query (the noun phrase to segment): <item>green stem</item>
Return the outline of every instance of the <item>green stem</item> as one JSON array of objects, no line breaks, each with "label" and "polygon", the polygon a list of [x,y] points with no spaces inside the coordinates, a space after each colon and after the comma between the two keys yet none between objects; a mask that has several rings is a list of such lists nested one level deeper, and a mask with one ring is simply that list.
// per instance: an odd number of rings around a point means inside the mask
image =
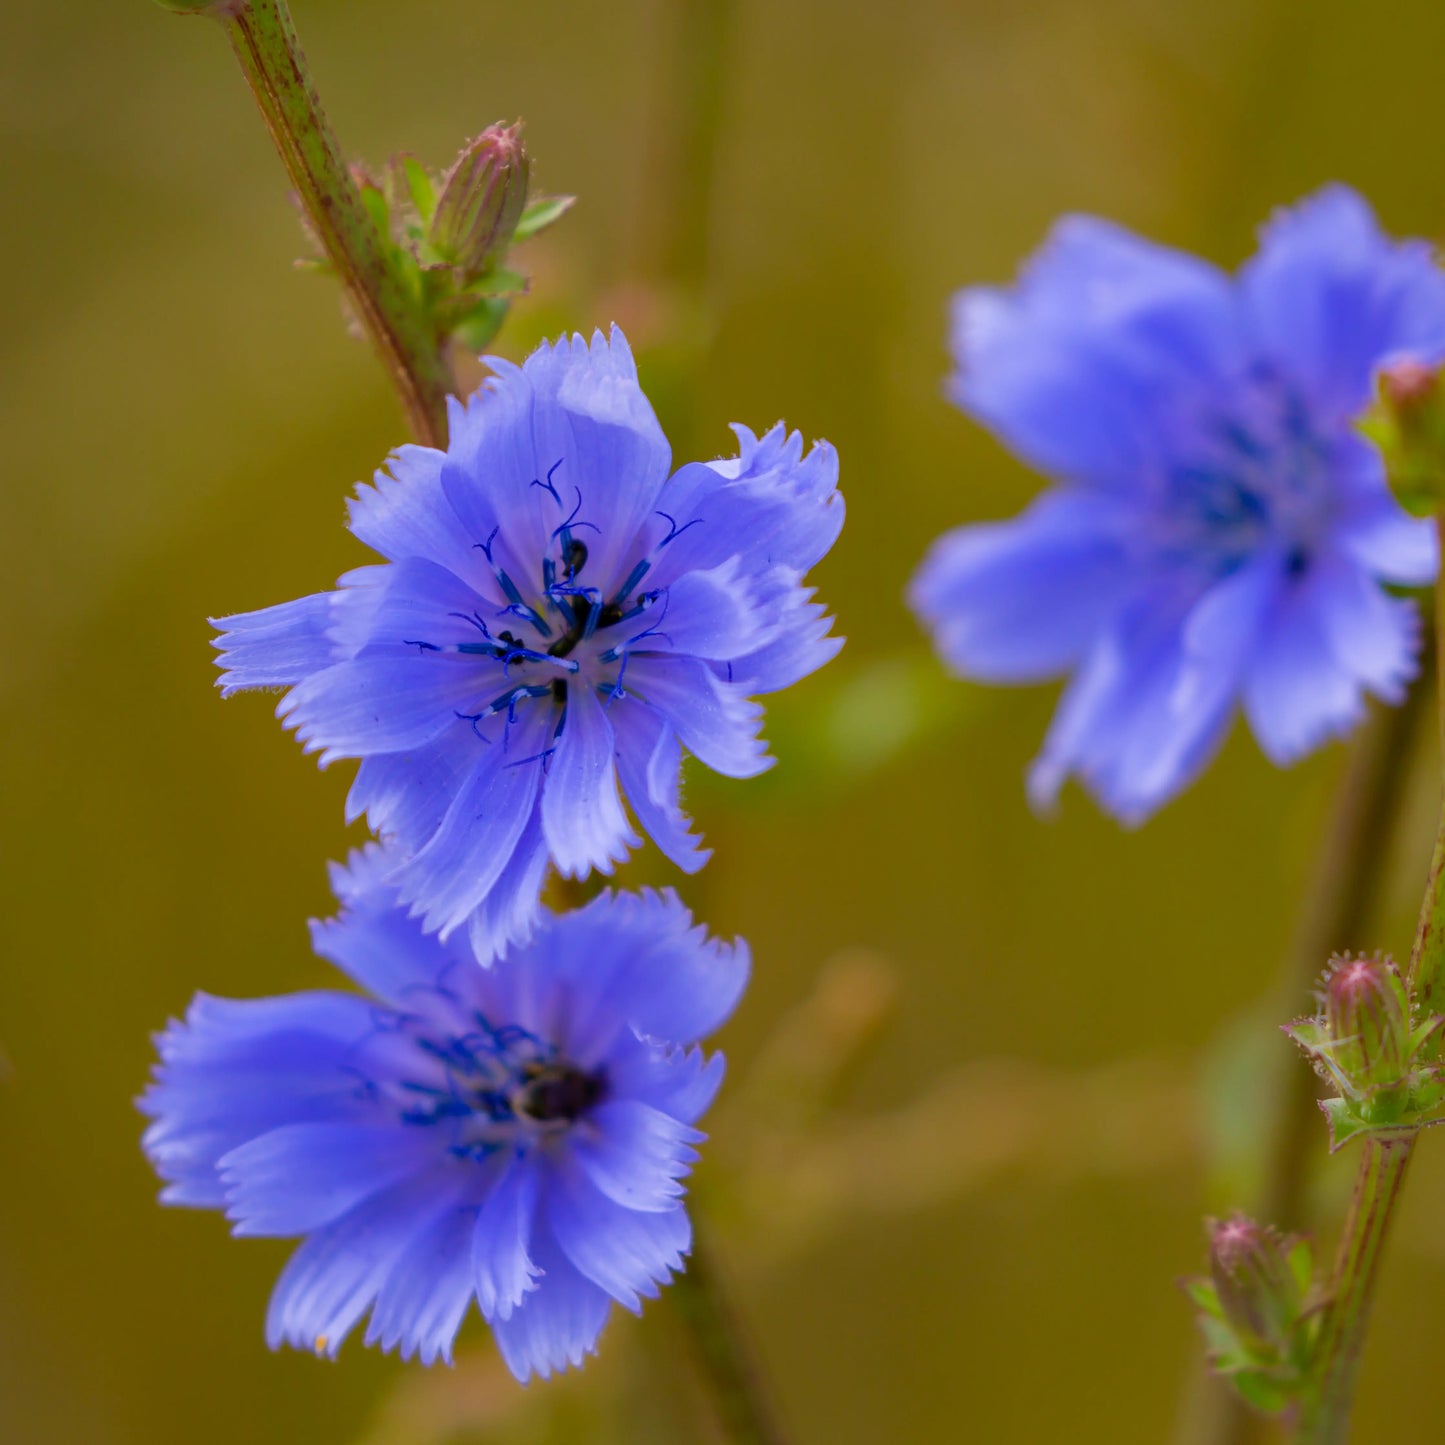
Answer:
[{"label": "green stem", "polygon": [[[1386,874],[1391,827],[1404,799],[1417,735],[1429,711],[1434,654],[1433,636],[1428,631],[1420,678],[1397,709],[1379,709],[1353,743],[1299,913],[1299,920],[1280,977],[1271,1017],[1292,1017],[1308,1010],[1312,988],[1329,954],[1361,945],[1378,905]],[[1319,1127],[1318,1078],[1288,1050],[1279,1053],[1263,1178],[1255,1211],[1257,1217],[1291,1231],[1305,1227],[1306,1200]],[[1189,1391],[1179,1428],[1179,1445],[1246,1445],[1263,1435],[1263,1422],[1230,1388],[1201,1365]]]},{"label": "green stem", "polygon": [[446,445],[446,399],[454,383],[442,338],[389,262],[386,240],[364,204],[320,104],[284,0],[219,0],[205,12],[222,25],[314,232],[348,294],[357,317],[388,369],[415,439],[430,446]]},{"label": "green stem", "polygon": [[685,1272],[675,1279],[669,1292],[674,1306],[686,1325],[692,1352],[709,1386],[723,1431],[732,1445],[784,1445],[785,1437],[766,1401],[766,1395],[737,1320],[724,1297],[706,1237],[695,1218],[693,1247]]},{"label": "green stem", "polygon": [[1410,1134],[1397,1139],[1367,1139],[1334,1271],[1332,1295],[1323,1318],[1317,1349],[1317,1387],[1305,1404],[1296,1437],[1297,1445],[1342,1445],[1348,1438],[1354,1387],[1381,1257],[1395,1203],[1405,1179],[1418,1135]]},{"label": "green stem", "polygon": [[[1321,1326],[1312,1391],[1305,1403],[1297,1439],[1300,1445],[1339,1445],[1347,1439],[1356,1372],[1363,1345],[1382,1250],[1418,1135],[1418,1129],[1402,1137],[1367,1140]],[[1444,808],[1411,954],[1408,980],[1418,1010],[1433,1013],[1445,983],[1445,819]],[[1435,588],[1436,637],[1445,639],[1445,581]],[[1445,757],[1445,669],[1441,669],[1440,706],[1442,757]],[[1437,533],[1445,545],[1445,518],[1436,519]]]},{"label": "green stem", "polygon": [[[1429,713],[1431,659],[1427,656],[1420,679],[1397,708],[1380,711],[1355,743],[1317,862],[1282,978],[1278,1017],[1295,1017],[1309,1010],[1317,980],[1331,954],[1363,947],[1385,883],[1392,825],[1405,799],[1410,760],[1419,727]],[[1286,1066],[1258,1206],[1258,1217],[1290,1232],[1306,1226],[1305,1202],[1319,1126],[1318,1078],[1311,1069],[1298,1067],[1298,1056],[1281,1050],[1280,1063]]]}]

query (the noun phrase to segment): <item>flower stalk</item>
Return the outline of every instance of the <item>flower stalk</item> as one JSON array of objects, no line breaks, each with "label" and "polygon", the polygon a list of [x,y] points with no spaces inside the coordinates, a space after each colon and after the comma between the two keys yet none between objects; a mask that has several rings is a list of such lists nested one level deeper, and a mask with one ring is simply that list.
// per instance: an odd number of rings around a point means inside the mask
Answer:
[{"label": "flower stalk", "polygon": [[389,260],[387,240],[365,205],[322,108],[284,0],[220,0],[201,11],[220,23],[246,78],[312,230],[343,285],[358,320],[386,366],[401,401],[411,432],[424,445],[446,445],[446,396],[455,388],[444,338]]},{"label": "flower stalk", "polygon": [[786,1439],[770,1407],[742,1330],[721,1290],[703,1222],[695,1219],[693,1244],[686,1271],[675,1278],[670,1296],[686,1330],[692,1353],[712,1395],[717,1416],[731,1445],[784,1445]]},{"label": "flower stalk", "polygon": [[1393,1210],[1408,1171],[1418,1136],[1417,1132],[1393,1139],[1367,1138],[1334,1270],[1332,1295],[1324,1314],[1316,1357],[1317,1386],[1306,1399],[1296,1438],[1299,1445],[1343,1445],[1348,1436],[1355,1381],[1382,1253]]},{"label": "flower stalk", "polygon": [[[1402,1134],[1367,1137],[1322,1319],[1312,1392],[1306,1397],[1297,1438],[1299,1445],[1340,1445],[1347,1439],[1358,1364],[1362,1351],[1381,1255],[1418,1136],[1424,1121]],[[1412,950],[1407,982],[1417,1018],[1433,1015],[1440,1000],[1445,959],[1445,813],[1444,809]],[[1445,620],[1445,584],[1436,583],[1435,616],[1437,637]],[[1438,1031],[1422,1050],[1429,1060],[1439,1060],[1441,1049]],[[1445,749],[1445,680],[1440,685],[1441,742]],[[1445,517],[1436,518],[1437,534],[1445,544]]]}]

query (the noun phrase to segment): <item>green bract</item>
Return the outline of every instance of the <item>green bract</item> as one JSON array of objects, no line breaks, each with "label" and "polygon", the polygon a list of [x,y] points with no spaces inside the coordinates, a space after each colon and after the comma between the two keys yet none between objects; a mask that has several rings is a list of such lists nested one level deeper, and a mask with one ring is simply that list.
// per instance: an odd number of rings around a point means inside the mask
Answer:
[{"label": "green bract", "polygon": [[1376,403],[1359,423],[1360,429],[1380,450],[1391,489],[1403,507],[1416,516],[1432,516],[1445,508],[1445,399],[1441,369],[1406,360],[1383,369],[1379,377]]},{"label": "green bract", "polygon": [[1285,1031],[1307,1054],[1336,1090],[1336,1096],[1320,1103],[1330,1123],[1332,1150],[1361,1134],[1384,1136],[1408,1132],[1432,1122],[1445,1097],[1445,1073],[1437,1059],[1440,1033],[1445,1017],[1420,1014],[1413,1004],[1408,984],[1393,961],[1387,958],[1335,959],[1326,975],[1318,1014],[1285,1026]]}]

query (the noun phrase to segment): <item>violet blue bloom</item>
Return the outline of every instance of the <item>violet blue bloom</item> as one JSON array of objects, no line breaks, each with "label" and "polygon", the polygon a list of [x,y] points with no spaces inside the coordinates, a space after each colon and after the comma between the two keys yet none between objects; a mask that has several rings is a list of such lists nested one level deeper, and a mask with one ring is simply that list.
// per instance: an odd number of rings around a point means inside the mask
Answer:
[{"label": "violet blue bloom", "polygon": [[314,946],[368,993],[317,991],[244,1001],[197,995],[183,1023],[173,1021],[158,1040],[161,1061],[139,1107],[152,1118],[143,1142],[169,1203],[224,1209],[237,1235],[304,1237],[274,1287],[266,1327],[268,1341],[333,1355],[369,1308],[366,1342],[430,1363],[445,1358],[474,1297],[510,1369],[520,1380],[578,1364],[594,1347],[614,1300],[634,1311],[682,1266],[691,1239],[682,1186],[703,1136],[693,1126],[722,1081],[722,1056],[705,1057],[695,1042],[729,1016],[747,981],[748,950],[710,940],[672,893],[603,894],[581,910],[540,920],[531,942],[483,969],[461,934],[450,946],[423,932],[382,879],[384,858],[375,843],[332,872],[341,914],[312,926]]},{"label": "violet blue bloom", "polygon": [[362,759],[347,805],[390,843],[390,874],[402,901],[443,937],[467,922],[479,958],[529,934],[549,859],[565,877],[609,872],[639,841],[627,812],[675,864],[691,873],[707,860],[678,803],[681,747],[718,773],[747,778],[769,766],[753,696],[783,689],[827,661],[842,644],[801,578],[835,542],[844,516],[834,449],[821,442],[805,457],[801,438],[779,426],[760,439],[739,426],[740,457],[670,471],[670,450],[642,390],[624,337],[543,345],[521,367],[492,359],[495,377],[467,402],[449,401],[449,448],[403,447],[350,505],[350,530],[387,560],[342,576],[339,590],[220,620],[222,688],[289,687],[277,711],[319,761]]},{"label": "violet blue bloom", "polygon": [[1110,812],[1137,823],[1195,779],[1221,745],[1239,703],[1266,755],[1283,766],[1360,721],[1366,693],[1396,703],[1416,670],[1420,628],[1413,604],[1389,595],[1382,583],[1428,584],[1438,567],[1432,527],[1405,514],[1388,491],[1378,451],[1354,431],[1381,363],[1406,358],[1435,363],[1445,354],[1445,282],[1424,242],[1391,242],[1355,193],[1334,186],[1272,219],[1257,254],[1232,278],[1195,257],[1153,245],[1101,220],[1064,219],[1012,290],[967,289],[954,302],[952,399],[1058,484],[1015,520],[960,528],[939,539],[912,583],[910,598],[951,670],[989,682],[1020,683],[1071,675],[1029,784],[1036,806],[1050,805],[1067,775],[1077,775]]}]

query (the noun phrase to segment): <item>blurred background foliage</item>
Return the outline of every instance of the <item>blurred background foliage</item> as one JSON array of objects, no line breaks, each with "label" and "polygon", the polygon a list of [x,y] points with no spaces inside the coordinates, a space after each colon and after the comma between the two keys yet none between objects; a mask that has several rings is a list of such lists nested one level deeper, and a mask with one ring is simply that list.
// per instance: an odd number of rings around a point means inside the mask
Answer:
[{"label": "blurred background foliage", "polygon": [[[1074,792],[1051,821],[1029,815],[1020,780],[1052,706],[1049,689],[983,692],[941,678],[902,606],[901,587],[943,526],[1013,512],[1038,482],[941,400],[945,300],[960,283],[1006,279],[1060,211],[1091,210],[1234,265],[1268,210],[1336,177],[1364,189],[1395,232],[1442,233],[1445,179],[1425,123],[1441,90],[1445,9],[1412,0],[1381,16],[1340,0],[1049,0],[1013,7],[973,0],[531,0],[295,0],[296,17],[344,147],[374,162],[401,148],[439,165],[486,122],[524,116],[541,187],[580,195],[575,213],[525,255],[536,281],[497,346],[516,358],[559,329],[622,322],[680,460],[727,451],[726,422],[789,422],[840,447],[850,524],[817,578],[850,641],[836,665],[769,706],[779,768],[753,785],[694,776],[688,800],[717,853],[682,892],[714,928],[751,939],[757,977],[725,1041],[735,1066],[696,1187],[718,1213],[724,1262],[800,1444],[965,1438],[1153,1445],[1169,1437],[1196,1342],[1174,1280],[1201,1262],[1200,1215],[1249,1185],[1261,1080],[1288,1049],[1263,1012],[1342,757],[1336,748],[1283,775],[1237,735],[1207,779],[1140,833],[1121,832]],[[218,1218],[157,1209],[133,1108],[156,1028],[196,990],[252,995],[324,982],[302,920],[329,907],[322,862],[341,853],[346,766],[318,778],[258,698],[222,705],[211,689],[205,617],[315,591],[362,557],[340,524],[343,495],[401,439],[399,414],[374,359],[344,334],[330,285],[287,269],[303,249],[273,155],[218,32],[136,0],[6,6],[0,20],[0,101],[7,223],[0,235],[0,587],[10,625],[0,665],[6,812],[0,907],[0,1440],[35,1445],[708,1441],[711,1435],[660,1305],[612,1322],[599,1362],[560,1385],[515,1389],[474,1323],[456,1371],[409,1368],[352,1344],[336,1366],[264,1350],[261,1315],[286,1244],[228,1243]],[[1437,1436],[1439,1402],[1395,1382],[1434,1377],[1445,1270],[1445,1147],[1427,1138],[1385,1282],[1364,1374],[1359,1443]],[[1434,757],[1425,749],[1392,851],[1394,889],[1365,946],[1406,947],[1432,825]],[[647,855],[626,880],[679,882]]]}]

